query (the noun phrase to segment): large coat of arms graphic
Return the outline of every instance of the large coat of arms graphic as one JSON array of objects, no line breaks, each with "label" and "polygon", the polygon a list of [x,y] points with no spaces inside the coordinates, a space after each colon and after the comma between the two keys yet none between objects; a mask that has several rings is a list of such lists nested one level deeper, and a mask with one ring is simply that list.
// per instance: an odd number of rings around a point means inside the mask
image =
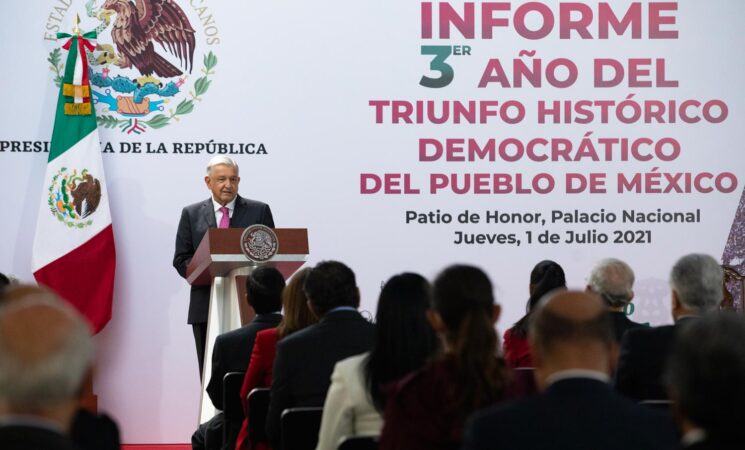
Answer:
[{"label": "large coat of arms graphic", "polygon": [[[212,51],[202,55],[202,64],[199,77],[191,83],[195,54],[198,54],[196,32],[189,19],[177,0],[89,0],[85,3],[86,15],[99,23],[96,29],[98,40],[95,49],[88,57],[90,64],[89,76],[99,126],[118,129],[127,134],[141,134],[148,130],[161,128],[193,111],[195,104],[209,89],[217,58]],[[61,63],[61,52],[57,48],[49,54],[48,61],[56,75],[55,82],[59,84],[64,67]]]}]

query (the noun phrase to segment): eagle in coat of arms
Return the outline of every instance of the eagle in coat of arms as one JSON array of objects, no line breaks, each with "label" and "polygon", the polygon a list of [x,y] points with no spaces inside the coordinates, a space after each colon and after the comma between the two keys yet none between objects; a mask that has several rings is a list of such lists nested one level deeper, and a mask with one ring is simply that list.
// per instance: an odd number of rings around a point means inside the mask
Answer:
[{"label": "eagle in coat of arms", "polygon": [[108,19],[115,15],[116,19],[111,31],[112,40],[119,55],[116,65],[123,68],[135,67],[142,75],[148,76],[154,73],[159,76],[168,78],[182,75],[182,70],[171,63],[155,50],[154,42],[158,43],[163,50],[177,57],[182,67],[190,73],[192,69],[195,44],[195,32],[182,9],[172,0],[106,0],[101,9],[101,14]]}]

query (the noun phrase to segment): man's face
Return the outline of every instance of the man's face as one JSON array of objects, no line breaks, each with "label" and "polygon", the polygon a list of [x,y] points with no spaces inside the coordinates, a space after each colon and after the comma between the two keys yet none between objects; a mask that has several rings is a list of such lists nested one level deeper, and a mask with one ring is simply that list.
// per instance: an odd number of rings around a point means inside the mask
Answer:
[{"label": "man's face", "polygon": [[233,200],[237,194],[240,178],[235,167],[220,164],[216,165],[211,168],[211,174],[205,177],[206,184],[212,193],[214,199],[223,206]]}]

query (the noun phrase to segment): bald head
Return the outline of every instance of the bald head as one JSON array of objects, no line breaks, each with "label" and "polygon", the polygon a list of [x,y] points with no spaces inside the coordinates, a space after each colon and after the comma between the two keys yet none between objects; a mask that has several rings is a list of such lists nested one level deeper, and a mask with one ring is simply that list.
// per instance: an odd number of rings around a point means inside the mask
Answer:
[{"label": "bald head", "polygon": [[46,291],[25,294],[21,299],[4,302],[0,309],[0,403],[7,412],[14,413],[44,415],[49,411],[76,401],[83,380],[92,363],[94,351],[89,326],[76,311]]},{"label": "bald head", "polygon": [[575,291],[564,291],[548,297],[540,303],[538,309],[533,315],[530,326],[530,334],[536,365],[545,364],[560,370],[571,369],[599,369],[608,364],[608,354],[613,342],[611,319],[603,302],[596,295]]}]

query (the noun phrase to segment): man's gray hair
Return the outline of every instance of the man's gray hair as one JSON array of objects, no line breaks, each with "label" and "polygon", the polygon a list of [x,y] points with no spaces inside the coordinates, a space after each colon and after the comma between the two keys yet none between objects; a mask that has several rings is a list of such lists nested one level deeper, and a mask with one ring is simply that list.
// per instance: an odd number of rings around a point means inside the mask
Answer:
[{"label": "man's gray hair", "polygon": [[208,176],[211,174],[211,170],[213,166],[220,165],[225,165],[230,167],[234,167],[237,173],[239,173],[239,168],[237,164],[230,158],[226,156],[221,155],[217,155],[212,158],[209,162],[206,168],[206,172]]},{"label": "man's gray hair", "polygon": [[689,254],[679,259],[672,268],[670,276],[670,285],[672,290],[676,292],[679,300],[687,308],[700,314],[718,308],[723,298],[723,271],[718,261],[709,255],[703,254]]},{"label": "man's gray hair", "polygon": [[633,286],[635,279],[634,273],[630,266],[621,260],[612,258],[608,258],[602,260],[596,264],[592,270],[588,279],[588,285],[592,291],[603,299],[610,307],[625,307],[632,299],[634,294],[633,290]]},{"label": "man's gray hair", "polygon": [[38,296],[3,305],[0,309],[0,318],[27,308],[46,307],[55,309],[70,319],[70,325],[54,344],[49,352],[41,357],[30,352],[26,355],[18,353],[18,345],[9,345],[8,338],[0,332],[0,402],[17,411],[33,411],[42,410],[73,399],[79,394],[86,373],[92,365],[95,352],[89,326],[74,309],[51,296]]}]

